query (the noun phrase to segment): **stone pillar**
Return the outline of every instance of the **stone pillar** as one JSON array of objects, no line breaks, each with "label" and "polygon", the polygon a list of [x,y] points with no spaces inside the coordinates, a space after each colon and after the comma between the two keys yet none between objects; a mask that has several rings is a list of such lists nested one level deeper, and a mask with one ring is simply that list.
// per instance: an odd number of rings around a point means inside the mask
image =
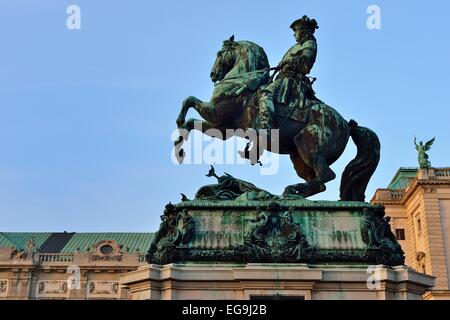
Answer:
[{"label": "stone pillar", "polygon": [[425,243],[426,253],[426,266],[430,270],[426,272],[434,275],[433,276],[437,277],[435,290],[449,290],[448,281],[448,276],[446,256],[441,221],[439,204],[439,200],[430,193],[431,189],[427,188],[423,195],[423,199],[421,205],[424,219],[422,227],[423,237]]},{"label": "stone pillar", "polygon": [[418,264],[416,258],[417,251],[416,244],[416,238],[417,236],[415,230],[415,219],[414,214],[409,213],[407,216],[407,228],[408,252],[406,256],[407,260],[405,264],[417,270],[419,270],[418,268]]}]

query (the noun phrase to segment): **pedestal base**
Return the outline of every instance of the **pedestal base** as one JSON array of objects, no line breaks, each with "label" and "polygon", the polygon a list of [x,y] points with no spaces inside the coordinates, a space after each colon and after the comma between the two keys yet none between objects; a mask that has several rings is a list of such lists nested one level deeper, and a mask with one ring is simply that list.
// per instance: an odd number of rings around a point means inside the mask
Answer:
[{"label": "pedestal base", "polygon": [[423,294],[434,286],[434,277],[422,274],[404,266],[393,267],[358,265],[326,265],[250,263],[244,264],[173,263],[165,265],[150,265],[142,267],[135,271],[124,274],[121,278],[121,284],[130,290],[132,299],[137,300],[153,299],[158,300],[206,299],[213,300],[241,300],[265,298],[274,299],[337,300],[422,300]]},{"label": "pedestal base", "polygon": [[211,263],[287,263],[330,264],[337,263],[396,266],[404,264],[404,254],[390,228],[389,218],[385,217],[384,207],[361,202],[317,201],[285,199],[263,201],[245,200],[203,200],[186,201],[175,205],[167,204],[162,223],[152,242],[147,261],[152,264],[161,264],[194,262]]}]

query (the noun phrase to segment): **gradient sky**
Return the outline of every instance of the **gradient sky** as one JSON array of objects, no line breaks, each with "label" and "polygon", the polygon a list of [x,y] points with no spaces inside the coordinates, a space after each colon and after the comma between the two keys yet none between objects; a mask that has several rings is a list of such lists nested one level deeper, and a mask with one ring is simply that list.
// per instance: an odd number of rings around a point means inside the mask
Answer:
[{"label": "gradient sky", "polygon": [[[449,101],[450,51],[449,1],[336,0],[254,1],[191,1],[23,0],[0,0],[0,55],[0,231],[99,231],[156,231],[165,203],[179,201],[180,191],[192,197],[200,186],[215,182],[206,176],[209,164],[175,166],[171,160],[172,143],[170,138],[182,100],[190,95],[209,101],[213,87],[208,74],[224,39],[235,33],[236,40],[250,40],[264,47],[272,66],[276,65],[294,41],[290,23],[305,13],[317,19],[321,28],[317,31],[318,57],[311,75],[318,78],[315,87],[318,97],[336,109],[347,119],[354,119],[378,133],[382,146],[381,161],[366,193],[369,201],[377,187],[386,187],[399,167],[417,166],[417,154],[413,144],[414,134],[422,141],[437,136],[436,142],[429,154],[432,165],[437,167],[450,166],[450,105]],[[300,183],[287,156],[283,156],[277,176],[260,176],[258,167],[247,165],[216,165],[217,174],[225,171],[279,195],[287,184]],[[355,148],[351,140],[344,154],[332,167],[337,174],[336,180],[327,184],[328,190],[314,199],[336,200],[343,167],[355,156]],[[367,7],[373,3],[381,7],[382,30],[371,30],[366,28]],[[66,25],[66,9],[72,3],[81,7],[81,30],[67,30]]]}]

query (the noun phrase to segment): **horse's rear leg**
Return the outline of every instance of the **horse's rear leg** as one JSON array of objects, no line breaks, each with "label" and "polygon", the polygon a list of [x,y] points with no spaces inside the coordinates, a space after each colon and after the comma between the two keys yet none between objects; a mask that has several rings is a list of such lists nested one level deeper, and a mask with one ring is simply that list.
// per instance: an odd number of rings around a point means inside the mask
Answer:
[{"label": "horse's rear leg", "polygon": [[304,197],[308,197],[326,190],[325,182],[326,183],[336,178],[335,174],[328,165],[325,160],[321,155],[311,155],[307,161],[316,173],[316,177],[308,181],[304,184],[299,185],[298,192],[304,196]]},{"label": "horse's rear leg", "polygon": [[[291,160],[293,164],[295,170],[298,176],[306,181],[309,181],[315,178],[315,172],[303,162],[302,158],[296,153],[290,155]],[[291,185],[286,187],[283,193],[283,195],[295,194],[299,194],[299,190],[302,189],[302,186],[305,185],[304,183],[302,184],[297,184]]]},{"label": "horse's rear leg", "polygon": [[325,191],[325,183],[333,180],[336,176],[327,163],[325,158],[322,153],[323,137],[319,131],[312,128],[305,128],[296,136],[294,140],[297,150],[302,162],[313,171],[315,175],[312,179],[305,179],[306,183],[297,185],[297,193],[306,197]]}]

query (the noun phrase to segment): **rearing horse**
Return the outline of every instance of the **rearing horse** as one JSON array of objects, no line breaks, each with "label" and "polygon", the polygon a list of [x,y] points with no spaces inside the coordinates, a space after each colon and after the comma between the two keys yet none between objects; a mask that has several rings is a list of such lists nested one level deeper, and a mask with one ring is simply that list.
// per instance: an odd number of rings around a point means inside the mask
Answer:
[{"label": "rearing horse", "polygon": [[[367,128],[361,127],[353,120],[347,121],[335,110],[318,99],[309,102],[303,111],[302,121],[278,112],[284,106],[276,105],[274,129],[279,129],[278,154],[289,154],[297,175],[305,180],[305,183],[294,184],[286,187],[283,195],[296,195],[307,197],[326,190],[325,183],[337,177],[330,167],[342,154],[351,136],[357,147],[357,155],[346,167],[342,176],[340,190],[340,200],[355,201],[364,201],[367,185],[378,164],[380,155],[380,143],[375,133]],[[210,75],[212,80],[216,85],[210,102],[204,102],[192,96],[184,100],[177,122],[178,128],[190,131],[197,128],[193,124],[199,120],[193,119],[185,120],[188,110],[193,107],[206,121],[201,122],[202,131],[208,135],[208,129],[217,129],[224,133],[226,129],[246,129],[254,127],[253,115],[257,102],[258,89],[271,81],[268,60],[263,48],[249,41],[235,41],[233,36],[225,42],[218,54]],[[183,156],[182,145],[187,136],[180,135],[179,141],[175,142],[177,155],[182,162]],[[269,144],[267,150],[272,151]]]}]

